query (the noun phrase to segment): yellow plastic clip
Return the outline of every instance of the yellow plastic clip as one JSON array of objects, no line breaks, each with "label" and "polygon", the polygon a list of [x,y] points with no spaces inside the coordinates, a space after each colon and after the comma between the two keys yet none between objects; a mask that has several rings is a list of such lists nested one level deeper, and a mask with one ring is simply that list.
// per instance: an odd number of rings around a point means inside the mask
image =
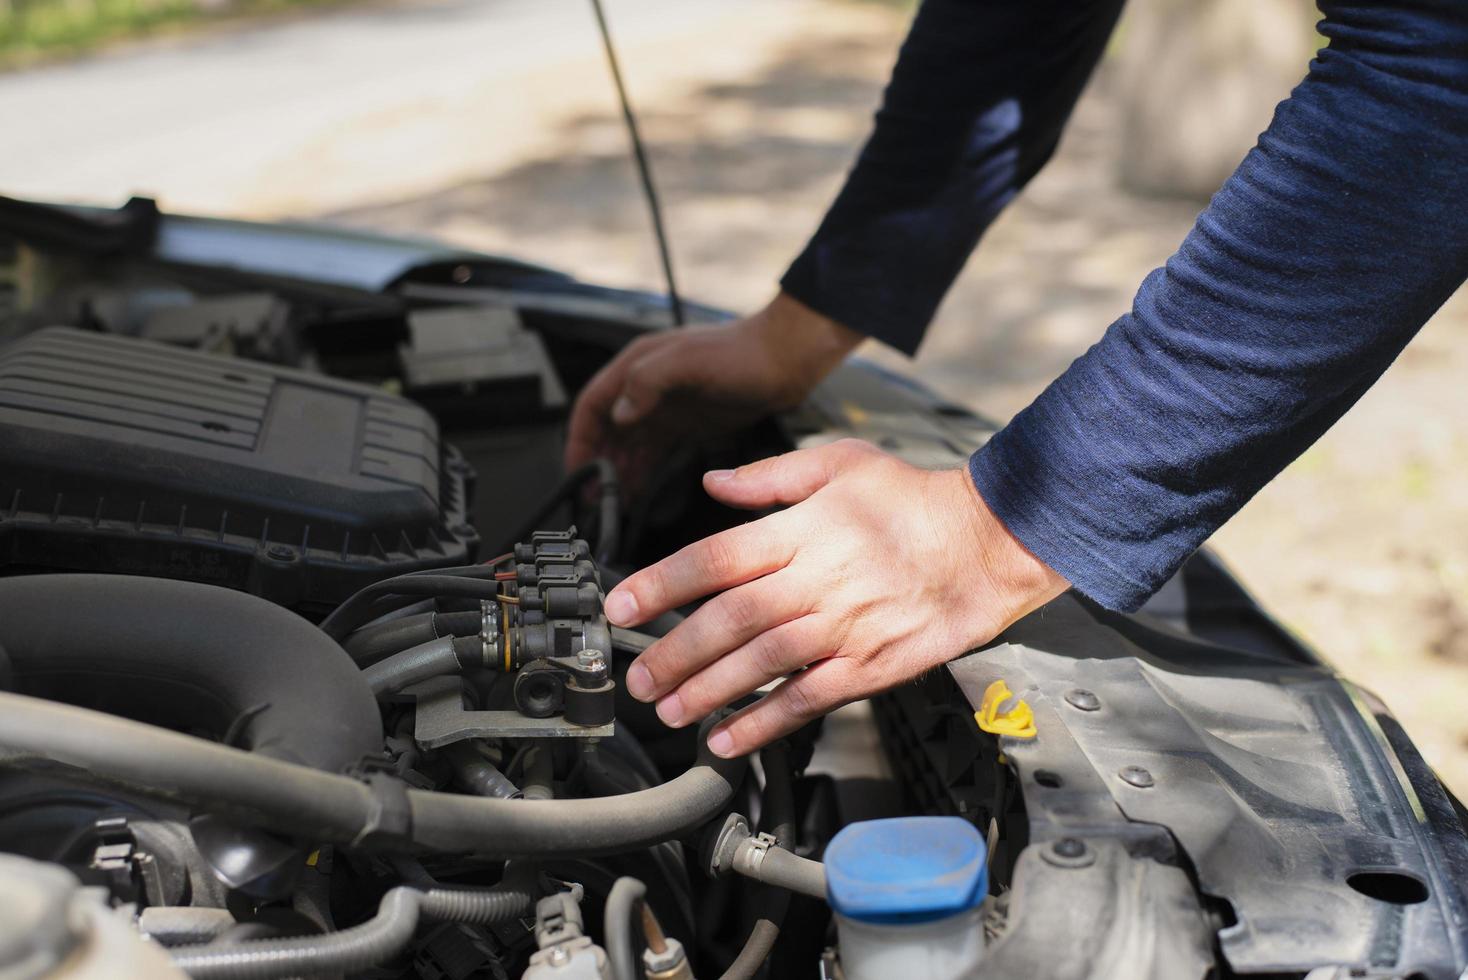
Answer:
[{"label": "yellow plastic clip", "polygon": [[1003,712],[999,708],[1015,696],[1003,679],[990,683],[984,694],[979,711],[974,714],[979,728],[985,732],[1017,738],[1027,739],[1036,737],[1037,733],[1032,709],[1024,700],[1015,699],[1014,705]]}]

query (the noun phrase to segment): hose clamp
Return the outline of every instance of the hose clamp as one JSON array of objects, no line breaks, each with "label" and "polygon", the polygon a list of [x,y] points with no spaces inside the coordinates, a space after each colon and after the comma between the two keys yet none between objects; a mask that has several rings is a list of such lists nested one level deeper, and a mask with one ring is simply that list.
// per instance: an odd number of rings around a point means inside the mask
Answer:
[{"label": "hose clamp", "polygon": [[382,849],[395,849],[410,844],[412,836],[412,812],[407,785],[393,774],[385,771],[368,771],[362,779],[369,792],[368,815],[361,830],[352,841],[352,846]]},{"label": "hose clamp", "polygon": [[776,845],[776,838],[770,833],[760,833],[741,842],[734,853],[732,866],[735,872],[756,880],[761,880],[761,867],[771,847]]},{"label": "hose clamp", "polygon": [[500,603],[494,600],[481,600],[481,629],[479,635],[482,646],[482,663],[485,668],[493,670],[502,670],[507,673],[511,670],[508,660],[508,647],[503,647],[506,654],[502,654],[503,639],[502,626],[502,613]]}]

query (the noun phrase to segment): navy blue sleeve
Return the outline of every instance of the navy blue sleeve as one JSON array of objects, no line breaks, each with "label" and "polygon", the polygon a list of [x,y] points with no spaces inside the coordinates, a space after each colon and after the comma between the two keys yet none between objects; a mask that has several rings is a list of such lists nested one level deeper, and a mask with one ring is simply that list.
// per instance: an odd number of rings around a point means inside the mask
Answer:
[{"label": "navy blue sleeve", "polygon": [[877,115],[874,131],[825,220],[780,283],[785,292],[849,328],[881,340],[909,354],[914,352],[938,305],[986,227],[1052,154],[1066,120],[1103,50],[1122,6],[1119,0],[928,0],[919,8]]},{"label": "navy blue sleeve", "polygon": [[982,496],[1023,543],[1084,593],[1114,609],[1134,608],[1159,587],[1200,543],[1341,416],[1390,364],[1418,329],[1468,276],[1468,4],[1458,0],[1321,0],[1321,33],[1330,40],[1254,148],[1201,215],[1176,255],[1144,281],[1129,313],[971,460],[970,469]]}]

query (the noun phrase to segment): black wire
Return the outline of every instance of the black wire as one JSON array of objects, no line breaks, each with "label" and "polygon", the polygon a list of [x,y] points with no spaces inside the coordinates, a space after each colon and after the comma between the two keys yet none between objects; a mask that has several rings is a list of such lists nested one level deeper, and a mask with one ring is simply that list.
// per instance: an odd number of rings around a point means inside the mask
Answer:
[{"label": "black wire", "polygon": [[625,87],[601,0],[591,0],[612,77],[620,104],[651,219],[665,278],[672,319],[675,326],[682,326],[685,322],[684,308],[676,286],[670,250],[650,166]]}]

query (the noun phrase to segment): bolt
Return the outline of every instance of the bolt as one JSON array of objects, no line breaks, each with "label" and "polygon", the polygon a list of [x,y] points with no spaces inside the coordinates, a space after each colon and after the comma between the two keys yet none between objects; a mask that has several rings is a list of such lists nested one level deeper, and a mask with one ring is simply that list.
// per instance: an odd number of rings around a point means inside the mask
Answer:
[{"label": "bolt", "polygon": [[288,546],[276,544],[268,547],[266,553],[269,558],[280,561],[292,561],[296,556],[295,550]]},{"label": "bolt", "polygon": [[1119,775],[1122,780],[1132,786],[1143,789],[1153,787],[1155,783],[1154,776],[1146,769],[1139,766],[1126,766],[1120,770]]},{"label": "bolt", "polygon": [[1062,838],[1054,843],[1052,847],[1055,854],[1063,858],[1072,859],[1078,858],[1085,854],[1086,846],[1083,841],[1075,838]]},{"label": "bolt", "polygon": [[1065,837],[1052,842],[1048,847],[1040,851],[1040,857],[1049,864],[1059,868],[1078,869],[1089,867],[1096,863],[1096,853],[1089,848],[1083,840],[1071,837]]},{"label": "bolt", "polygon": [[1079,710],[1090,712],[1098,710],[1100,706],[1099,698],[1091,691],[1084,689],[1077,688],[1069,691],[1065,696],[1066,702]]}]

